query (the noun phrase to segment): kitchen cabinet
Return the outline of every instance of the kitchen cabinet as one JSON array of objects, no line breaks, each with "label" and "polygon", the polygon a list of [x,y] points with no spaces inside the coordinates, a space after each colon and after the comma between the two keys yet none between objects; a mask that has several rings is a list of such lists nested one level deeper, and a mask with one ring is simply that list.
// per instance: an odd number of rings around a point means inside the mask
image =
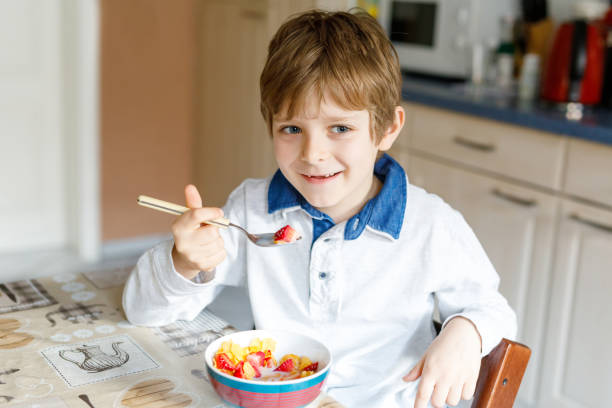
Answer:
[{"label": "kitchen cabinet", "polygon": [[612,382],[612,350],[609,345],[612,334],[612,305],[610,298],[612,289],[612,211],[594,207],[571,200],[564,200],[561,213],[552,288],[542,379],[542,395],[540,407],[571,408],[604,407],[612,405],[612,395],[608,392]]},{"label": "kitchen cabinet", "polygon": [[612,291],[612,191],[610,176],[612,169],[612,147],[576,139],[569,144],[566,175],[563,187],[563,199],[552,284],[550,307],[542,382],[542,407],[579,408],[607,406],[612,405],[612,397],[607,390],[612,382],[612,352],[609,345],[612,334],[612,304],[609,297]]},{"label": "kitchen cabinet", "polygon": [[411,105],[410,109],[413,120],[407,124],[412,128],[410,143],[412,149],[427,153],[483,171],[519,180],[547,188],[560,189],[562,176],[562,166],[566,144],[564,139],[555,135],[535,131],[518,126],[502,125],[492,121],[424,107]]},{"label": "kitchen cabinet", "polygon": [[201,2],[198,19],[199,60],[198,65],[197,115],[198,119],[194,152],[194,164],[195,182],[201,192],[205,204],[223,206],[229,193],[247,178],[270,176],[276,168],[270,137],[260,111],[259,77],[267,55],[268,42],[279,26],[292,14],[314,8],[331,9],[346,9],[348,0],[205,0]]},{"label": "kitchen cabinet", "polygon": [[612,287],[612,192],[609,174],[612,170],[612,147],[605,145],[519,127],[411,103],[405,103],[409,119],[392,153],[404,166],[412,183],[440,196],[462,213],[478,237],[500,276],[500,289],[516,312],[519,322],[518,340],[532,348],[532,356],[514,406],[525,408],[581,408],[607,406],[612,402],[606,386],[612,383],[612,352],[607,345],[612,334],[612,307],[609,299]]},{"label": "kitchen cabinet", "polygon": [[582,140],[571,140],[568,147],[567,172],[563,190],[567,195],[584,199],[604,205],[612,207],[612,184],[611,180],[612,170],[612,147]]}]

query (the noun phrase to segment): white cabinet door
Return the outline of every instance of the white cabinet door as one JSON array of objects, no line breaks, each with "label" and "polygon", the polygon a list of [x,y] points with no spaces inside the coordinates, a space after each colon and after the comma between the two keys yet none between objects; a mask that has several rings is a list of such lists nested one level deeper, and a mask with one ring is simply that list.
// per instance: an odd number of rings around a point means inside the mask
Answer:
[{"label": "white cabinet door", "polygon": [[552,285],[550,316],[548,324],[542,385],[542,407],[567,408],[607,407],[612,406],[612,395],[610,389],[612,382],[612,303],[612,212],[573,202],[568,200],[563,205]]},{"label": "white cabinet door", "polygon": [[532,349],[532,357],[522,383],[517,402],[522,406],[536,406],[537,392],[545,318],[545,314],[552,257],[557,199],[547,194],[421,158],[411,153],[409,175],[412,183],[423,187],[430,192],[439,195],[453,207],[461,212],[478,237],[501,278],[500,291],[507,299],[517,314],[519,326],[518,341],[525,343]]},{"label": "white cabinet door", "polygon": [[0,1],[0,251],[4,252],[40,248],[61,247],[67,240],[65,205],[64,160],[64,146],[62,134],[62,106],[61,37],[62,27],[60,1],[56,0]]}]

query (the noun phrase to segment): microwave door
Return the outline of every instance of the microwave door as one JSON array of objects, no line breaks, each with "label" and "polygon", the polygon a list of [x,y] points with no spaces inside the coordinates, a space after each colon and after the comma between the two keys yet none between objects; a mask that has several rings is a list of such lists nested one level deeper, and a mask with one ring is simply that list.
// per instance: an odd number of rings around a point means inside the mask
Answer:
[{"label": "microwave door", "polygon": [[461,24],[457,18],[458,13],[470,10],[470,0],[421,0],[417,1],[407,0],[393,0],[382,3],[386,6],[381,10],[382,23],[398,53],[400,64],[403,70],[447,77],[464,78],[468,75],[469,51],[469,24]]},{"label": "microwave door", "polygon": [[393,1],[391,5],[389,36],[392,42],[403,45],[422,47],[431,49],[435,48],[435,33],[438,4],[434,2],[428,3],[423,2],[401,1]]}]

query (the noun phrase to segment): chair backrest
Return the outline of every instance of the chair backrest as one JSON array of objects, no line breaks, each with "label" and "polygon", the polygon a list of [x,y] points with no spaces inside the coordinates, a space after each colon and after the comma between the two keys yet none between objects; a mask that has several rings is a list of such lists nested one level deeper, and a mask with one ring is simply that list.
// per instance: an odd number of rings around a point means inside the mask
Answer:
[{"label": "chair backrest", "polygon": [[[486,356],[481,360],[481,367],[471,407],[476,408],[512,408],[532,351],[526,345],[503,338],[497,346]],[[437,334],[441,329],[441,323],[434,319],[433,324]]]},{"label": "chair backrest", "polygon": [[527,346],[504,338],[500,342],[489,354],[482,359],[480,372],[471,408],[512,408],[516,396],[530,357],[531,351]]}]

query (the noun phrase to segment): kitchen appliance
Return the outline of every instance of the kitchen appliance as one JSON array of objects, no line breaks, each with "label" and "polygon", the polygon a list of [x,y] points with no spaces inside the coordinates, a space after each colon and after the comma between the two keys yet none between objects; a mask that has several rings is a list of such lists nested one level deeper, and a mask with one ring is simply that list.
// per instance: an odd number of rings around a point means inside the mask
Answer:
[{"label": "kitchen appliance", "polygon": [[602,105],[608,108],[612,108],[612,0],[611,2],[611,7],[607,12],[604,21],[606,28],[606,33],[605,37],[606,41],[605,61],[604,68],[604,77],[602,93]]},{"label": "kitchen appliance", "polygon": [[551,51],[548,58],[548,62],[542,86],[542,98],[551,102],[564,103],[568,102],[579,103],[586,105],[595,105],[600,103],[603,81],[604,55],[605,51],[604,42],[604,31],[602,22],[597,19],[589,19],[580,16],[581,18],[562,23],[557,30]]},{"label": "kitchen appliance", "polygon": [[472,46],[476,45],[493,47],[499,39],[500,18],[513,15],[513,1],[506,0],[381,0],[379,6],[379,21],[388,34],[398,53],[401,69],[406,71],[453,78],[468,79],[471,69]]}]

